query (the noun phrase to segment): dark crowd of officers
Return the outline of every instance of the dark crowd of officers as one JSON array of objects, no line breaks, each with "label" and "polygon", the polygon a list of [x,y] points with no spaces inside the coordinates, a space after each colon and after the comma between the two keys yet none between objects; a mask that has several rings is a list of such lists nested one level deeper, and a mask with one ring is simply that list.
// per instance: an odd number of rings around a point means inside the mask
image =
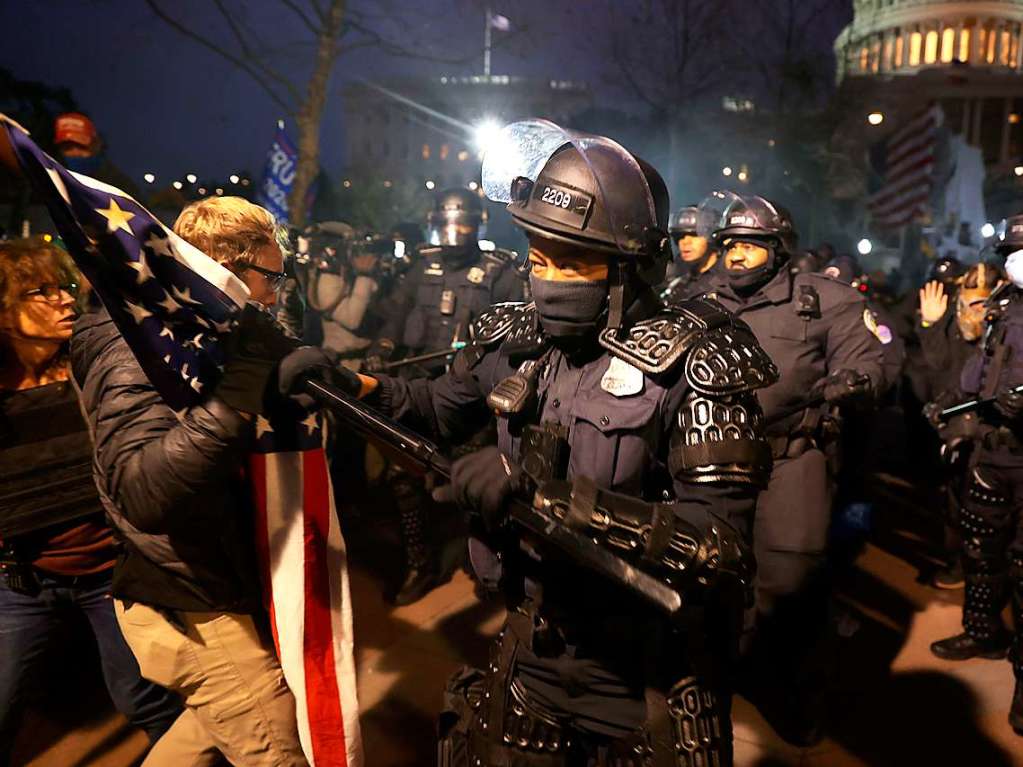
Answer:
[{"label": "dark crowd of officers", "polygon": [[[478,512],[467,532],[469,560],[482,592],[501,592],[511,612],[488,671],[465,673],[447,690],[451,716],[442,754],[477,754],[484,764],[558,763],[557,748],[584,751],[595,765],[619,752],[645,755],[636,764],[659,764],[658,750],[729,760],[729,693],[740,689],[788,741],[806,745],[822,738],[828,635],[834,631],[835,526],[870,527],[864,481],[878,460],[872,453],[890,415],[908,422],[894,437],[930,451],[922,463],[942,476],[943,564],[932,577],[935,588],[965,589],[964,633],[934,642],[933,653],[945,659],[1004,656],[1012,636],[999,617],[1023,571],[1023,559],[1013,553],[1013,461],[1023,461],[1013,430],[1023,411],[1023,393],[1014,393],[1011,317],[1017,291],[1006,276],[1002,260],[1019,245],[1009,230],[990,261],[966,267],[953,258],[936,260],[924,288],[901,299],[867,277],[857,260],[823,245],[816,251],[800,250],[795,221],[786,209],[764,198],[719,191],[670,215],[662,181],[652,168],[607,143],[603,157],[567,139],[534,179],[502,200],[529,240],[527,257],[478,244],[479,196],[463,189],[440,194],[427,222],[427,243],[385,237],[386,248],[401,242],[364,313],[359,368],[377,380],[371,404],[437,438],[457,456],[451,491],[441,497]],[[706,608],[682,631],[653,613],[638,633],[636,595],[588,585],[587,570],[546,560],[499,524],[509,497],[527,495],[545,487],[570,523],[613,548],[635,551],[669,582],[671,545],[651,532],[669,502],[675,528],[736,536],[750,548],[736,563],[718,562],[746,598],[686,594]],[[404,605],[445,579],[427,532],[441,505],[416,480],[391,467],[387,476],[400,514],[407,574],[394,599]],[[589,190],[585,223],[553,207],[559,191]],[[628,230],[660,230],[675,247],[622,236]],[[973,398],[986,402],[959,415],[942,416],[943,409]],[[1011,722],[1023,731],[1023,697],[1015,695]],[[358,277],[341,286],[337,307],[357,293]]]},{"label": "dark crowd of officers", "polygon": [[[339,497],[360,486],[371,499],[389,498],[398,518],[405,561],[389,599],[409,605],[446,580],[461,563],[473,573],[481,599],[500,599],[508,612],[485,669],[463,668],[446,686],[438,740],[438,763],[446,767],[732,765],[731,696],[741,691],[788,742],[808,746],[823,737],[835,575],[842,565],[835,529],[856,527],[862,541],[870,526],[866,491],[886,425],[900,418],[904,452],[924,446],[922,477],[941,475],[944,566],[933,578],[935,588],[964,588],[963,633],[933,642],[933,653],[950,661],[1010,656],[1016,675],[1023,674],[1023,643],[1000,617],[1011,601],[1017,630],[1023,630],[1023,549],[1017,489],[1023,482],[1023,265],[1023,218],[1010,219],[992,260],[967,267],[950,258],[935,262],[928,284],[902,301],[868,280],[855,260],[829,249],[800,250],[796,222],[786,209],[763,197],[717,192],[672,214],[664,181],[655,169],[614,141],[528,120],[503,130],[505,157],[484,159],[482,187],[438,193],[424,226],[403,222],[389,232],[360,231],[342,222],[323,222],[293,233],[295,255],[284,263],[272,242],[259,263],[230,266],[254,285],[276,280],[259,300],[304,347],[285,356],[253,393],[220,387],[232,445],[247,427],[237,413],[262,413],[264,387],[290,398],[301,375],[321,375],[381,413],[436,441],[453,460],[448,480],[430,488],[372,442],[352,439],[339,416],[331,455]],[[86,589],[109,589],[113,544],[96,531],[94,569],[51,572],[23,554],[40,533],[29,526],[4,536],[5,622],[18,594],[37,601],[46,583],[88,612]],[[181,711],[130,664],[129,681],[107,680],[121,707],[156,740]],[[72,315],[73,285],[57,255],[52,276],[5,308],[4,342],[24,330],[10,323],[18,301]],[[481,239],[485,196],[506,209],[529,243],[522,257]],[[26,422],[41,404],[61,408],[75,399],[65,386],[55,404],[16,392],[5,404],[6,423]],[[4,748],[9,748],[24,680],[5,672]],[[446,562],[440,519],[458,517],[461,557]],[[1023,685],[1017,683],[1009,723],[1023,734]],[[105,396],[85,377],[88,411],[104,412]],[[46,348],[60,361],[70,330],[62,327]],[[0,459],[16,462],[35,445],[6,445]],[[72,518],[95,523],[100,506],[90,494],[88,514]],[[153,544],[136,530],[127,539],[141,552]],[[240,747],[232,764],[263,764]],[[123,639],[107,638],[110,653],[127,651]],[[71,412],[71,437],[86,426]],[[146,607],[138,595],[117,610]],[[31,652],[10,644],[11,658]],[[68,380],[66,360],[55,382]]]}]

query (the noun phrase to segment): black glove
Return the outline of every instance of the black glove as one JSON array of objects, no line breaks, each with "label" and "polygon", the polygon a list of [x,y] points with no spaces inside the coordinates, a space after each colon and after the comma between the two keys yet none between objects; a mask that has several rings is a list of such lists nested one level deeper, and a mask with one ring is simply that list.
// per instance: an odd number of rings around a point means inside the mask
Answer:
[{"label": "black glove", "polygon": [[1006,388],[1001,390],[996,394],[994,406],[997,412],[1008,422],[1017,423],[1023,418],[1023,393],[1017,393],[1010,388]]},{"label": "black glove", "polygon": [[338,364],[336,357],[317,347],[305,346],[292,352],[279,362],[277,377],[277,393],[280,397],[289,398],[308,410],[315,404],[314,399],[302,389],[305,379],[312,378],[334,386],[350,396],[357,397],[361,389],[361,382],[357,374]]},{"label": "black glove", "polygon": [[872,396],[871,382],[869,376],[854,370],[844,369],[833,372],[820,382],[817,387],[828,403],[836,405],[849,405],[869,402]]},{"label": "black glove", "polygon": [[265,309],[250,302],[245,307],[239,317],[236,325],[226,339],[224,344],[225,360],[224,369],[214,391],[217,397],[233,408],[242,412],[257,414],[264,413],[268,403],[268,394],[274,393],[271,383],[276,384],[277,366],[280,361],[300,346],[300,342],[288,336],[283,329]]},{"label": "black glove", "polygon": [[369,373],[383,372],[385,363],[389,361],[393,355],[395,348],[395,343],[391,340],[384,337],[373,342],[368,349],[364,359],[362,369]]},{"label": "black glove", "polygon": [[507,498],[523,488],[523,476],[519,466],[505,457],[496,446],[489,446],[461,458],[453,463],[450,484],[437,487],[432,494],[435,501],[442,503],[453,503],[480,514],[486,527],[491,530],[498,528],[503,521]]}]

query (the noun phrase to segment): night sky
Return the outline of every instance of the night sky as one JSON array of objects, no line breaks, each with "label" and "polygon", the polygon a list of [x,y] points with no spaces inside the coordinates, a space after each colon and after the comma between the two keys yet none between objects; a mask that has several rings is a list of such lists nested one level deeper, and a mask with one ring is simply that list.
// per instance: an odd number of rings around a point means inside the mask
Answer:
[{"label": "night sky", "polygon": [[[0,4],[0,29],[5,30],[0,65],[21,79],[70,88],[81,109],[92,116],[108,144],[110,158],[135,179],[150,170],[162,181],[194,171],[201,177],[221,177],[240,169],[258,174],[280,110],[250,77],[157,20],[143,0],[3,0]],[[344,56],[335,70],[322,136],[322,163],[328,171],[338,171],[343,160],[341,90],[347,78],[383,79],[411,74],[453,75],[481,73],[483,3],[476,0],[391,0],[402,20],[385,24],[388,33],[423,52],[424,58],[393,57],[368,49]],[[494,9],[508,16],[520,31],[494,53],[493,73],[588,80],[598,93],[597,104],[629,109],[628,97],[613,88],[614,68],[591,42],[605,16],[587,12],[589,29],[581,30],[578,13],[603,7],[602,2],[560,3],[556,0],[494,1]],[[311,37],[293,13],[268,0],[259,3],[230,0],[227,4],[244,8],[242,22],[257,33],[277,68],[299,79],[312,52],[300,43]],[[229,32],[209,0],[163,0],[164,8],[227,43]],[[816,20],[808,44],[821,54],[829,51],[835,36],[851,15],[849,0],[834,0]],[[735,19],[736,46],[751,44],[740,32],[750,26],[744,12]],[[738,8],[786,3],[792,0],[745,0]],[[619,0],[619,9],[645,0]],[[461,59],[464,63],[442,63],[434,58]]]}]

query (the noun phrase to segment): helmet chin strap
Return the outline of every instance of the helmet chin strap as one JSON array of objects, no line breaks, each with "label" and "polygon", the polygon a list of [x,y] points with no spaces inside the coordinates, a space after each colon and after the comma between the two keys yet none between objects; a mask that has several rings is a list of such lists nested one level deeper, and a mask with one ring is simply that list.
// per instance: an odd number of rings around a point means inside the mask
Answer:
[{"label": "helmet chin strap", "polygon": [[635,265],[630,261],[625,261],[621,259],[614,259],[609,269],[609,297],[607,327],[616,332],[622,328],[625,311],[631,298],[626,295],[630,285]]}]

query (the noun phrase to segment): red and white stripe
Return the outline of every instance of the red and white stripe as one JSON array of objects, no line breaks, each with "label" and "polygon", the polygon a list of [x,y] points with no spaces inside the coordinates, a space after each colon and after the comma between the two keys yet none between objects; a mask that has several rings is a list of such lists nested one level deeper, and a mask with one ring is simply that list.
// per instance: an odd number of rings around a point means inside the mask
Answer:
[{"label": "red and white stripe", "polygon": [[295,696],[301,745],[311,767],[363,767],[363,755],[356,688],[351,601],[346,563],[347,555],[339,524],[324,449],[252,455],[250,468],[259,514],[256,530],[267,604],[277,650],[287,684]]},{"label": "red and white stripe", "polygon": [[936,134],[943,121],[943,114],[940,105],[935,104],[918,114],[886,141],[886,171],[884,186],[868,200],[868,206],[876,222],[887,227],[898,227],[910,222],[925,209],[932,188],[935,159]]}]

